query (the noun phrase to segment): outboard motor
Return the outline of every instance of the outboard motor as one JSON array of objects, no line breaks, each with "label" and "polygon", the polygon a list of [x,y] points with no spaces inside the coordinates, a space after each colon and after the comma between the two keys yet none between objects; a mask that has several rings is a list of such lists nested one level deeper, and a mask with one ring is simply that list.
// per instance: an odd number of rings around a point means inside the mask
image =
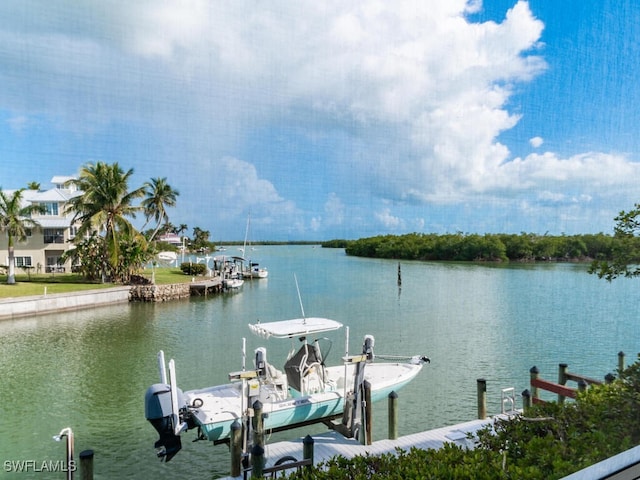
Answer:
[{"label": "outboard motor", "polygon": [[363,348],[363,352],[367,357],[367,362],[370,362],[374,360],[374,352],[373,350],[375,342],[374,337],[371,335],[365,335],[364,340]]},{"label": "outboard motor", "polygon": [[[145,417],[153,426],[159,434],[160,438],[155,443],[155,448],[158,449],[157,455],[162,460],[169,461],[181,450],[181,440],[179,435],[176,435],[176,425],[174,425],[174,417],[180,422],[180,412],[175,412],[176,416],[173,415],[171,396],[171,388],[169,384],[158,383],[148,388],[145,394]],[[185,405],[183,393],[180,389],[177,389],[178,405]]]}]

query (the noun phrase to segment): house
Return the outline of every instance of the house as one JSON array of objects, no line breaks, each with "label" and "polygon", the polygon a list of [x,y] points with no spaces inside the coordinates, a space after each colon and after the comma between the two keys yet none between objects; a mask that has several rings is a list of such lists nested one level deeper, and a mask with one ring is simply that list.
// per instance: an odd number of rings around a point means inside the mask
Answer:
[{"label": "house", "polygon": [[[66,182],[75,177],[61,176],[54,176],[51,180],[53,188],[46,190],[23,190],[23,201],[27,204],[39,204],[45,206],[45,213],[34,214],[32,218],[38,222],[41,227],[28,232],[27,242],[16,242],[14,246],[15,262],[18,273],[23,268],[32,268],[35,273],[42,273],[71,272],[71,262],[62,262],[61,257],[64,252],[73,248],[73,242],[77,229],[77,225],[72,225],[72,214],[65,215],[65,205],[71,199],[83,193],[71,186],[65,186]],[[6,234],[0,234],[0,264],[8,266],[8,240]]]}]

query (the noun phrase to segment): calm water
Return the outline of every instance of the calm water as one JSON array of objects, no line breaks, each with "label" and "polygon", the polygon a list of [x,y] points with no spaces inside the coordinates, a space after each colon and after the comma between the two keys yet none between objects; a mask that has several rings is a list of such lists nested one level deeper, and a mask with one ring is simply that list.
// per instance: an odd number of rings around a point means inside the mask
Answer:
[{"label": "calm water", "polygon": [[[270,271],[269,279],[247,282],[239,293],[160,304],[133,304],[12,321],[0,321],[0,478],[64,478],[62,473],[6,473],[3,467],[6,460],[63,460],[66,446],[51,439],[64,427],[72,427],[76,437],[76,454],[89,447],[95,451],[95,477],[99,479],[126,478],[217,478],[229,473],[228,449],[205,442],[191,443],[196,432],[187,432],[183,439],[183,450],[168,464],[158,462],[153,447],[157,434],[144,418],[143,395],[149,385],[158,381],[156,354],[161,349],[176,361],[178,382],[184,390],[226,382],[228,373],[241,367],[241,337],[247,337],[247,352],[265,344],[275,364],[291,346],[287,341],[265,341],[250,336],[246,323],[298,317],[301,313],[293,274],[298,278],[306,315],[331,317],[350,326],[350,350],[355,353],[367,332],[376,336],[376,354],[426,354],[433,360],[412,384],[400,391],[400,435],[476,418],[476,378],[488,380],[489,413],[499,412],[500,388],[515,387],[518,393],[528,387],[528,369],[536,364],[546,378],[556,379],[558,362],[567,362],[571,371],[599,378],[617,368],[617,351],[625,351],[629,363],[640,349],[640,328],[637,321],[639,281],[621,279],[610,284],[586,273],[586,266],[568,264],[508,267],[402,262],[402,289],[396,285],[398,262],[346,257],[343,251],[305,246],[260,247],[253,255]],[[374,409],[374,435],[380,439],[386,435],[386,403]],[[324,431],[320,426],[272,436],[270,440]],[[336,334],[332,356],[336,360],[344,351],[344,334]]]}]

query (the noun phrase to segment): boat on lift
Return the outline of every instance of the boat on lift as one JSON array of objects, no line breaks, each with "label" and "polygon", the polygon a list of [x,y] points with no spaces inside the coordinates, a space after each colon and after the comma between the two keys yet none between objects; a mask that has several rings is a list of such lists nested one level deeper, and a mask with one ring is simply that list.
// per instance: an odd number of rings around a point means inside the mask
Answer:
[{"label": "boat on lift", "polygon": [[244,369],[246,339],[243,339],[243,369],[229,374],[229,383],[182,392],[177,386],[174,360],[169,361],[169,382],[167,378],[163,351],[159,353],[160,383],[150,386],[145,395],[145,415],[161,436],[155,445],[160,458],[168,461],[181,449],[180,434],[191,429],[198,429],[197,438],[217,442],[228,441],[234,422],[242,424],[249,418],[251,408],[258,399],[261,403],[264,415],[264,429],[277,431],[316,422],[327,422],[344,414],[344,409],[356,408],[364,380],[369,382],[372,401],[384,399],[393,391],[397,391],[415,378],[429,359],[423,355],[405,356],[392,356],[388,362],[376,362],[373,349],[375,341],[372,335],[365,335],[361,354],[350,356],[348,351],[349,329],[345,329],[345,355],[339,365],[327,366],[325,362],[332,342],[324,337],[308,341],[310,337],[339,329],[344,326],[335,320],[317,317],[304,317],[290,320],[249,324],[251,332],[264,338],[299,340],[301,346],[290,353],[281,370],[268,361],[266,348],[260,347],[254,351],[253,368]]}]

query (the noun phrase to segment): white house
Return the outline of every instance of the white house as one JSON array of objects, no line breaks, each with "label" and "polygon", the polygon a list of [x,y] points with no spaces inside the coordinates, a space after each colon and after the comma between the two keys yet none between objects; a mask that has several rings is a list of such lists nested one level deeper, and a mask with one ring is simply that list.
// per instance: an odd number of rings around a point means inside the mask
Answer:
[{"label": "white house", "polygon": [[[65,182],[75,177],[61,176],[55,176],[50,180],[54,187],[48,190],[23,190],[23,201],[27,204],[40,204],[44,206],[46,211],[44,214],[34,214],[32,218],[40,224],[41,228],[37,228],[30,231],[26,242],[16,242],[14,247],[16,267],[19,273],[21,267],[32,267],[34,272],[38,273],[51,272],[71,272],[71,262],[64,263],[60,260],[62,253],[74,247],[72,241],[78,228],[70,222],[73,215],[65,215],[65,204],[74,197],[83,194],[72,187],[65,187]],[[0,257],[2,265],[8,265],[8,240],[6,234],[0,234]],[[14,192],[6,191],[9,195]]]}]

